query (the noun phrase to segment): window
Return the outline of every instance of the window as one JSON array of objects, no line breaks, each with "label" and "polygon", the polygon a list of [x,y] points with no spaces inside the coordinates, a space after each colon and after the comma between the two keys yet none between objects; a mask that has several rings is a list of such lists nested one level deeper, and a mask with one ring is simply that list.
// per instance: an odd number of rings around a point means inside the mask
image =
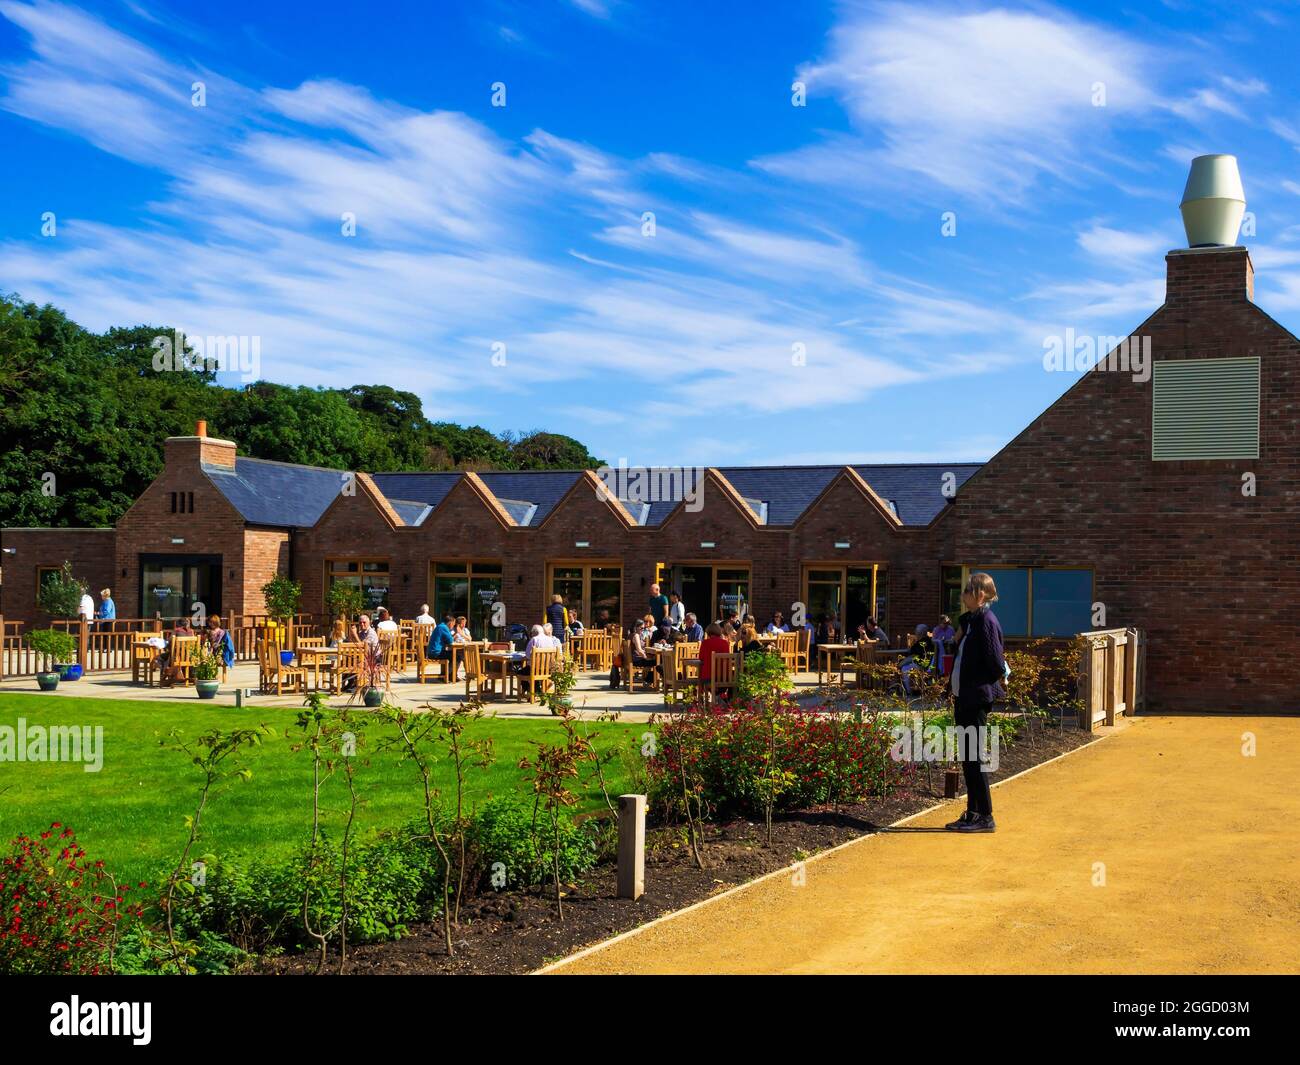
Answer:
[{"label": "window", "polygon": [[1258,357],[1157,361],[1153,363],[1152,394],[1152,459],[1158,461],[1201,459],[1231,459],[1258,458],[1259,452],[1260,391],[1260,362]]},{"label": "window", "polygon": [[432,562],[433,614],[439,621],[447,611],[466,618],[472,635],[476,638],[496,639],[502,634],[492,624],[493,605],[501,598],[502,584],[502,567],[500,562],[461,562]]},{"label": "window", "polygon": [[618,566],[575,564],[553,564],[551,568],[550,593],[561,595],[571,616],[577,615],[586,626],[604,627],[609,624],[621,624],[621,603],[622,569]]},{"label": "window", "polygon": [[[1093,571],[1089,569],[1019,568],[968,566],[961,569],[961,588],[971,572],[986,572],[994,579],[999,599],[990,607],[1007,637],[1064,637],[1087,631],[1091,626],[1093,594]],[[945,566],[945,590],[951,575]],[[946,611],[955,619],[957,613]]]},{"label": "window", "polygon": [[336,583],[344,583],[360,589],[365,597],[365,608],[370,611],[389,604],[390,582],[389,562],[385,560],[347,559],[332,559],[327,561],[327,588]]},{"label": "window", "polygon": [[194,507],[193,492],[170,492],[171,513],[194,513]]}]

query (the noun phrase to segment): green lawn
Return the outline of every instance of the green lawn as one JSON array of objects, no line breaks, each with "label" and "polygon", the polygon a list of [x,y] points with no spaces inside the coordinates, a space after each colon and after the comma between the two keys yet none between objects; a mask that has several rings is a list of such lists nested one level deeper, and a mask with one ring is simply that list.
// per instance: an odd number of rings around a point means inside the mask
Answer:
[{"label": "green lawn", "polygon": [[[160,743],[176,727],[191,737],[208,730],[269,724],[277,734],[239,758],[252,773],[251,781],[224,784],[205,811],[201,853],[255,854],[287,849],[303,839],[311,826],[310,755],[290,751],[290,742],[299,736],[292,708],[217,707],[194,700],[172,703],[0,694],[0,726],[60,725],[103,726],[103,766],[98,773],[85,772],[81,764],[0,761],[0,842],[7,853],[9,840],[21,832],[35,833],[56,820],[75,829],[90,858],[102,858],[113,873],[132,880],[156,877],[160,867],[178,856],[186,835],[184,816],[194,810],[201,778],[182,754],[161,748]],[[371,762],[358,770],[359,789],[366,803],[359,817],[363,827],[390,827],[421,815],[422,789],[413,763],[400,764],[396,753],[375,750],[396,731],[384,725],[366,726],[359,755]],[[531,800],[530,786],[516,765],[538,739],[557,743],[563,733],[557,721],[486,718],[471,726],[469,734],[493,738],[496,761],[488,770],[471,769],[467,790],[473,802],[505,793]],[[648,727],[643,724],[587,723],[598,750],[630,745]],[[604,769],[611,796],[627,788],[622,758],[613,759]],[[324,803],[341,810],[347,794],[341,777],[329,784]],[[598,785],[583,794],[585,810],[604,806]],[[453,778],[444,765],[437,781],[446,791]]]}]

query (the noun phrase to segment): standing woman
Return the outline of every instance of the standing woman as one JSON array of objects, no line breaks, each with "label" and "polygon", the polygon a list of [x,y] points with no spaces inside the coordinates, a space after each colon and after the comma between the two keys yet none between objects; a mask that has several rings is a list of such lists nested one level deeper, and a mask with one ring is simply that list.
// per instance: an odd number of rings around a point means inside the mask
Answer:
[{"label": "standing woman", "polygon": [[994,580],[987,573],[977,572],[970,575],[962,594],[962,601],[966,609],[959,626],[961,636],[952,675],[952,687],[955,704],[955,723],[961,731],[958,738],[963,771],[967,789],[968,809],[959,819],[945,826],[949,830],[964,832],[992,832],[997,830],[992,814],[989,784],[981,759],[984,735],[992,702],[1002,695],[1001,683],[1005,676],[1002,629],[988,606],[998,599]]}]

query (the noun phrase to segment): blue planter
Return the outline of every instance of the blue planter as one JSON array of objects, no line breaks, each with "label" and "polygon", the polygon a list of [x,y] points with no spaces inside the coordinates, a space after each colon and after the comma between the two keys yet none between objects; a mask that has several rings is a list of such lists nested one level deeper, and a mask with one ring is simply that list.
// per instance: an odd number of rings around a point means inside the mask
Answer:
[{"label": "blue planter", "polygon": [[280,651],[281,664],[284,666],[288,666],[292,665],[294,654],[292,651]]},{"label": "blue planter", "polygon": [[64,664],[59,664],[55,663],[55,668],[58,672],[60,679],[67,682],[79,680],[83,674],[83,668],[80,663]]}]

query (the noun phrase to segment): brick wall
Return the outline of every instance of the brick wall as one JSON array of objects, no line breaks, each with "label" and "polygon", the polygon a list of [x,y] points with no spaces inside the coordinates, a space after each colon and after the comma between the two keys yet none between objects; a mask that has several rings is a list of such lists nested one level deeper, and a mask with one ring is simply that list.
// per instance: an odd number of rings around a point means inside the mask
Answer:
[{"label": "brick wall", "polygon": [[[1300,592],[1300,526],[1296,523],[1300,486],[1297,414],[1300,410],[1300,343],[1249,301],[1251,266],[1244,248],[1177,251],[1168,256],[1168,299],[1139,331],[1150,336],[1154,360],[1259,356],[1261,360],[1261,447],[1258,461],[1151,461],[1151,382],[1100,369],[1087,373],[1065,395],[970,480],[934,528],[932,554],[978,565],[1073,565],[1095,568],[1095,597],[1107,607],[1108,624],[1140,626],[1148,631],[1148,697],[1155,707],[1225,710],[1253,707],[1296,709],[1300,667],[1281,643],[1294,629],[1294,605]],[[1242,495],[1242,473],[1256,474],[1259,494],[1253,499]]]},{"label": "brick wall", "polygon": [[84,582],[98,606],[100,588],[112,588],[119,615],[127,616],[125,605],[119,597],[119,582],[115,580],[115,532],[111,529],[0,529],[0,547],[14,549],[15,554],[3,554],[2,582],[0,586],[0,614],[8,621],[23,621],[28,629],[46,627],[52,619],[37,607],[37,576],[40,569],[47,567],[60,567],[65,560],[72,563],[74,577]]}]

